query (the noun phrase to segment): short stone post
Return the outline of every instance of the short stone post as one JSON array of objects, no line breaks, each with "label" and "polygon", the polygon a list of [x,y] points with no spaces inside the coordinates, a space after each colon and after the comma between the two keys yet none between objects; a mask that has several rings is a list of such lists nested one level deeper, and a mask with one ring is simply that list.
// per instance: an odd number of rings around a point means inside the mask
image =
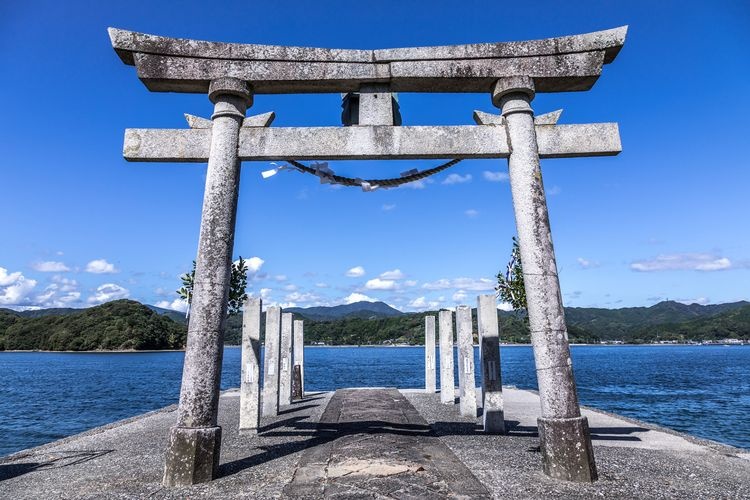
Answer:
[{"label": "short stone post", "polygon": [[476,417],[477,413],[476,388],[475,378],[473,336],[472,329],[472,312],[470,307],[465,305],[459,305],[456,311],[456,319],[458,351],[460,412],[461,416],[467,416]]},{"label": "short stone post", "polygon": [[279,404],[286,406],[291,405],[291,391],[293,368],[293,362],[292,358],[293,352],[293,313],[283,313],[281,321],[281,337],[280,360]]},{"label": "short stone post", "polygon": [[496,298],[494,294],[477,296],[477,307],[478,329],[480,351],[480,361],[482,381],[483,432],[505,434],[503,399],[502,391],[499,343],[499,328],[497,311]]},{"label": "short stone post", "polygon": [[521,257],[541,407],[541,415],[538,424],[544,472],[554,478],[572,481],[591,482],[596,480],[597,474],[587,419],[581,415],[573,373],[558,276],[541,173],[533,114],[530,103],[534,96],[534,81],[528,77],[507,77],[497,81],[492,94],[493,104],[501,108],[506,124],[510,149],[509,172]]},{"label": "short stone post", "polygon": [[430,315],[425,317],[425,391],[431,394],[436,392],[436,364],[435,356],[436,352],[435,345],[435,316]]},{"label": "short stone post", "polygon": [[300,378],[300,398],[304,397],[304,324],[303,320],[294,320],[293,325],[293,360],[294,366],[299,366]]},{"label": "short stone post", "polygon": [[302,385],[301,380],[301,371],[299,365],[294,365],[292,377],[292,400],[297,401],[303,399]]},{"label": "short stone post", "polygon": [[439,313],[439,343],[440,363],[441,403],[448,404],[455,404],[454,358],[453,312],[448,310],[441,310]]},{"label": "short stone post", "polygon": [[258,298],[249,298],[245,301],[243,314],[242,333],[241,371],[240,396],[240,410],[239,429],[240,433],[257,433],[260,423],[260,337],[262,300]]},{"label": "short stone post", "polygon": [[279,365],[281,337],[281,308],[277,306],[272,306],[267,308],[266,315],[264,365],[264,374],[262,399],[263,409],[262,413],[264,417],[269,417],[278,415],[279,403]]},{"label": "short stone post", "polygon": [[212,116],[211,143],[207,170],[193,292],[179,403],[177,425],[170,430],[163,483],[167,487],[188,485],[211,481],[218,472],[221,441],[221,429],[217,424],[218,405],[229,285],[239,184],[240,165],[237,155],[240,129],[247,108],[252,102],[251,90],[245,81],[232,78],[219,78],[209,84],[209,98],[214,104],[214,112]]}]

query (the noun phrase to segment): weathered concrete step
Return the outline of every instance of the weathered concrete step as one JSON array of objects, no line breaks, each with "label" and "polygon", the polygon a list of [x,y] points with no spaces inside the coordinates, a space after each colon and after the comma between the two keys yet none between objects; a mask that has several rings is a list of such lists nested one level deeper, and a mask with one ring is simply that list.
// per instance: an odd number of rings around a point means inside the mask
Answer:
[{"label": "weathered concrete step", "polygon": [[318,424],[318,433],[326,441],[313,448],[308,448],[302,457],[292,480],[284,489],[284,494],[293,497],[332,497],[423,498],[450,497],[491,498],[490,493],[448,447],[434,435],[431,428],[404,396],[396,389],[347,390],[336,390]]}]

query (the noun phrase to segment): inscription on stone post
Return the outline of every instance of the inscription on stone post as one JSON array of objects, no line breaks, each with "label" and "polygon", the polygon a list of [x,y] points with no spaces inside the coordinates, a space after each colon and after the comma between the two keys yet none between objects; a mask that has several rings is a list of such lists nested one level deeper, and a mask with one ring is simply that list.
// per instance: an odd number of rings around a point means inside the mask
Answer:
[{"label": "inscription on stone post", "polygon": [[453,313],[454,312],[447,310],[441,310],[439,313],[439,341],[440,363],[440,390],[441,402],[445,404],[455,404],[454,354]]},{"label": "inscription on stone post", "polygon": [[500,366],[499,336],[500,332],[498,321],[496,299],[494,294],[478,296],[477,301],[478,328],[480,351],[482,402],[483,412],[482,416],[484,431],[488,433],[505,433],[503,401]]},{"label": "inscription on stone post", "polygon": [[456,313],[457,336],[458,342],[459,376],[459,387],[460,409],[461,415],[476,417],[477,411],[476,392],[474,362],[474,354],[472,324],[472,315],[471,308],[465,305],[457,306]]},{"label": "inscription on stone post", "polygon": [[241,361],[242,371],[240,391],[240,417],[239,428],[241,432],[256,432],[260,424],[260,387],[259,383],[260,357],[260,335],[262,302],[260,298],[248,298],[244,304],[242,331],[242,346]]}]

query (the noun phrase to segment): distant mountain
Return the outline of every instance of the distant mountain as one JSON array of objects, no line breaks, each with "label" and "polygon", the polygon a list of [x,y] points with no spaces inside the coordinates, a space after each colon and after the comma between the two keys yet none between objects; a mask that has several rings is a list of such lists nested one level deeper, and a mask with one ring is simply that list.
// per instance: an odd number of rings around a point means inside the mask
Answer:
[{"label": "distant mountain", "polygon": [[181,312],[169,309],[161,308],[153,305],[143,304],[147,307],[158,314],[166,316],[179,323],[183,324],[187,324],[187,319],[186,314]]},{"label": "distant mountain", "polygon": [[566,322],[570,325],[580,328],[604,340],[623,339],[646,327],[664,324],[676,324],[702,318],[708,318],[750,305],[750,302],[743,301],[731,303],[711,305],[685,304],[672,301],[663,301],[649,307],[638,307],[614,309],[565,307]]},{"label": "distant mountain", "polygon": [[345,318],[360,318],[364,319],[393,317],[405,315],[404,313],[390,306],[383,302],[376,302],[360,301],[351,304],[332,306],[326,306],[303,308],[296,307],[290,308],[285,308],[283,312],[291,312],[311,320],[318,321],[327,321]]}]

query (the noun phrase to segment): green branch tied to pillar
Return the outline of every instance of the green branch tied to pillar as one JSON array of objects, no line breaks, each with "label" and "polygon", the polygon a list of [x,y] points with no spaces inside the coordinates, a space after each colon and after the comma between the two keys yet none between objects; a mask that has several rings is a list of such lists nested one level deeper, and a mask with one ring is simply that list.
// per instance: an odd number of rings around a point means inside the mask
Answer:
[{"label": "green branch tied to pillar", "polygon": [[[247,265],[245,260],[240,256],[238,260],[232,264],[231,271],[227,315],[237,314],[241,311],[242,305],[247,297],[246,293],[247,283]],[[188,310],[192,300],[196,266],[195,259],[192,264],[192,269],[190,273],[186,273],[180,276],[183,284],[176,292],[182,299],[188,302]]]}]

